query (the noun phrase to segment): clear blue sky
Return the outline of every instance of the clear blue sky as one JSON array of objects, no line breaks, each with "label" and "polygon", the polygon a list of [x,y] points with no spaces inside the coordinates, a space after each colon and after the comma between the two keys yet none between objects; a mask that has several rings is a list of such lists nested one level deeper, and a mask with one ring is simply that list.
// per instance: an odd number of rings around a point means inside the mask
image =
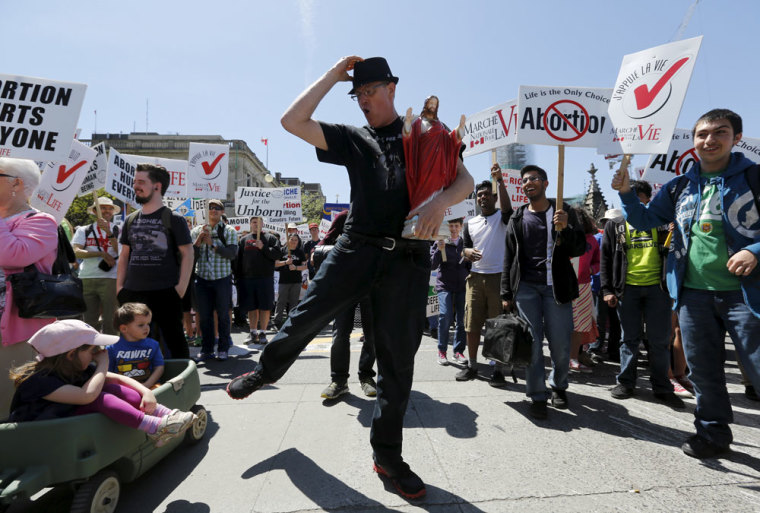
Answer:
[{"label": "clear blue sky", "polygon": [[[97,132],[146,131],[146,99],[150,103],[147,130],[160,133],[213,134],[246,141],[263,162],[267,157],[261,138],[269,138],[269,166],[272,171],[321,183],[329,201],[348,201],[349,183],[343,168],[317,163],[312,147],[283,131],[278,120],[289,104],[306,87],[344,55],[385,56],[399,79],[396,106],[401,114],[411,105],[417,113],[425,96],[435,94],[441,98],[439,117],[453,127],[461,114],[469,114],[516,97],[519,85],[613,87],[623,55],[671,41],[693,0],[639,0],[635,2],[541,0],[523,1],[349,1],[343,0],[149,1],[107,2],[88,0],[69,2],[0,0],[0,72],[85,83],[88,87],[79,123],[84,139],[94,131],[97,111]],[[760,137],[760,102],[757,97],[760,2],[753,0],[700,0],[683,37],[705,36],[678,125],[689,129],[699,115],[713,107],[728,107],[743,115],[746,137]],[[611,174],[596,150],[567,148],[565,196],[584,192],[590,163],[603,170],[598,175],[607,199],[615,201],[609,186]],[[314,113],[317,120],[363,125],[364,117],[347,95],[349,84],[338,84]],[[534,162],[556,176],[556,148],[539,146],[533,148]],[[464,161],[476,180],[487,179],[490,157],[484,153]],[[647,158],[639,155],[633,165],[645,165]]]}]

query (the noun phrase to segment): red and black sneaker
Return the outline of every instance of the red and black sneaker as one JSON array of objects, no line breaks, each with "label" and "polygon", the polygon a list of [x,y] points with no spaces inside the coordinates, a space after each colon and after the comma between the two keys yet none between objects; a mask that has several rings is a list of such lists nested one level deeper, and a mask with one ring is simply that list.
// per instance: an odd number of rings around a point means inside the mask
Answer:
[{"label": "red and black sneaker", "polygon": [[403,463],[401,468],[396,472],[391,472],[375,462],[373,466],[375,472],[382,476],[387,477],[391,482],[400,495],[408,499],[418,499],[426,496],[426,488],[421,478],[412,471],[406,463]]},{"label": "red and black sneaker", "polygon": [[227,394],[233,399],[238,400],[245,398],[266,384],[267,384],[262,375],[261,370],[257,368],[256,370],[239,376],[231,380],[226,389]]}]

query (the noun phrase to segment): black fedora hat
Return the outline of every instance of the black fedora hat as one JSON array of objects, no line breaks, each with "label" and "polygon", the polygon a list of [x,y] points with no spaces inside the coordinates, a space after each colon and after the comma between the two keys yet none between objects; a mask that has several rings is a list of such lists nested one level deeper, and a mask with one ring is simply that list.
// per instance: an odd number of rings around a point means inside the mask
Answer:
[{"label": "black fedora hat", "polygon": [[355,63],[354,68],[352,87],[348,94],[353,94],[357,88],[365,84],[378,81],[384,81],[398,83],[399,78],[392,75],[390,68],[385,58],[379,57],[372,57]]}]

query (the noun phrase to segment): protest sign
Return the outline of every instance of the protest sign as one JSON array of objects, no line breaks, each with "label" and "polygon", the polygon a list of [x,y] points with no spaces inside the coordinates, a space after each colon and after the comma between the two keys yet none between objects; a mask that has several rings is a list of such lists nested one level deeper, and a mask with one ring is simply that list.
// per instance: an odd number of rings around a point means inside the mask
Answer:
[{"label": "protest sign", "polygon": [[206,223],[206,200],[197,198],[163,198],[163,203],[171,210],[178,213],[184,217],[190,217],[194,219],[194,224],[201,225]]},{"label": "protest sign", "polygon": [[68,162],[71,148],[71,142],[75,137],[75,133],[87,85],[83,84],[55,81],[40,78],[0,74],[0,103],[2,103],[2,114],[0,118],[0,156],[38,160],[56,163]]},{"label": "protest sign", "polygon": [[608,113],[610,121],[598,148],[599,153],[654,154],[662,154],[668,151],[702,40],[701,36],[692,39],[677,41],[624,56],[611,98]]},{"label": "protest sign", "polygon": [[301,189],[297,186],[292,187],[274,188],[238,187],[235,193],[235,216],[264,216],[268,222],[273,223],[301,222],[302,218]]},{"label": "protest sign", "polygon": [[187,196],[202,198],[225,198],[227,194],[229,146],[225,144],[211,144],[190,142],[189,147],[189,156],[187,166]]},{"label": "protest sign", "polygon": [[751,160],[757,164],[760,164],[760,139],[756,138],[748,138],[744,137],[734,146],[734,151],[739,151],[743,153],[745,157]]},{"label": "protest sign", "polygon": [[505,170],[502,170],[502,176],[513,208],[529,203],[528,199],[525,195],[522,189],[522,181],[519,170],[509,169]]},{"label": "protest sign", "polygon": [[322,218],[332,222],[333,217],[333,213],[336,214],[342,211],[350,209],[350,204],[344,203],[324,203],[322,210]]},{"label": "protest sign", "polygon": [[466,199],[461,202],[447,208],[444,212],[444,221],[447,221],[460,218],[464,219],[475,216],[475,199]]},{"label": "protest sign", "polygon": [[559,145],[578,147],[597,147],[600,136],[607,126],[607,110],[612,90],[604,88],[527,86],[520,86],[518,101],[518,122],[516,142],[526,144]]},{"label": "protest sign", "polygon": [[[187,198],[188,196],[186,179],[188,163],[186,160],[171,159],[140,155],[127,155],[131,162],[135,163],[135,165],[143,163],[153,164],[162,166],[166,169],[170,176],[170,183],[164,195],[165,198]],[[226,196],[219,196],[220,199]]]},{"label": "protest sign", "polygon": [[123,155],[113,148],[110,148],[107,168],[105,190],[110,194],[125,203],[136,207],[135,194],[133,186],[134,181],[136,164],[131,160],[129,155]]},{"label": "protest sign", "polygon": [[91,193],[105,187],[106,177],[107,158],[105,148],[105,143],[101,142],[91,148],[96,151],[96,157],[92,162],[87,173],[84,178],[80,187],[79,194],[81,196]]},{"label": "protest sign", "polygon": [[675,129],[671,137],[671,143],[666,153],[651,156],[641,175],[635,174],[636,178],[644,180],[648,182],[653,186],[654,191],[674,177],[684,173],[698,160],[694,148],[691,134],[691,130],[683,129]]},{"label": "protest sign", "polygon": [[89,147],[76,140],[72,140],[68,157],[60,162],[49,162],[45,167],[39,184],[33,193],[30,202],[32,206],[55,217],[57,222],[61,222],[80,189],[81,184],[97,154],[96,150]]},{"label": "protest sign", "polygon": [[239,233],[247,231],[250,231],[250,217],[229,217],[227,223],[227,224],[235,229]]},{"label": "protest sign", "polygon": [[324,238],[329,230],[331,225],[331,222],[327,220],[321,218],[320,223],[319,230],[320,238]]},{"label": "protest sign", "polygon": [[303,241],[307,241],[311,239],[311,237],[308,226],[308,223],[304,223],[296,226],[298,233],[299,238]]},{"label": "protest sign", "polygon": [[464,125],[465,133],[462,142],[466,148],[462,157],[474,155],[516,142],[517,116],[518,112],[516,99],[494,106],[467,117]]},{"label": "protest sign", "polygon": [[285,224],[273,223],[266,220],[263,223],[263,227],[265,232],[279,235],[279,240],[281,244],[284,244],[286,240]]}]

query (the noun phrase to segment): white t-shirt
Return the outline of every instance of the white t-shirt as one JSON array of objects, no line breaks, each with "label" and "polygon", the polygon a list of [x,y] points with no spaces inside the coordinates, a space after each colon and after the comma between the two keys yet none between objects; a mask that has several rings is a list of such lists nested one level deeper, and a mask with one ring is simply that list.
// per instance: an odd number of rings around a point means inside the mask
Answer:
[{"label": "white t-shirt", "polygon": [[472,263],[472,272],[484,274],[494,274],[503,272],[507,224],[502,222],[502,212],[498,209],[492,215],[485,217],[481,214],[467,220],[468,233],[474,248],[482,251],[482,258],[478,261]]},{"label": "white t-shirt", "polygon": [[[84,249],[91,252],[107,251],[112,257],[117,257],[119,253],[115,253],[104,231],[93,224],[78,227],[70,243],[80,245]],[[115,264],[109,271],[105,272],[98,267],[102,258],[94,257],[82,259],[79,275],[80,279],[93,278],[109,278],[116,279],[117,275],[117,265]],[[111,223],[111,234],[117,233],[114,230],[117,225],[116,223]],[[119,252],[122,246],[118,244]],[[98,247],[98,242],[100,245],[100,250]],[[98,238],[96,242],[96,235]]]}]

